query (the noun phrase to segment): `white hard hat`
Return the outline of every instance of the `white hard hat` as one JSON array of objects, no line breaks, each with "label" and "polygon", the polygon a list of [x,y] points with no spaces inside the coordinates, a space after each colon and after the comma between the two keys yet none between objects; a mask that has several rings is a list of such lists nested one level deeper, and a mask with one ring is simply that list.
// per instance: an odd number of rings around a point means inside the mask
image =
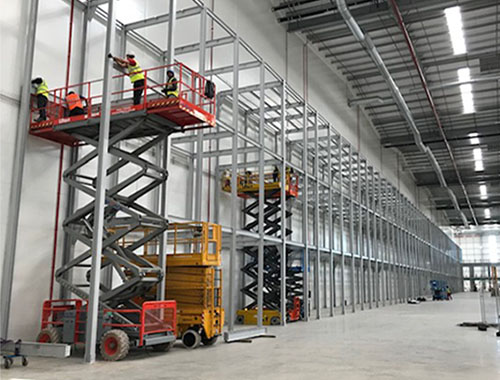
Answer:
[{"label": "white hard hat", "polygon": [[135,52],[134,51],[130,51],[125,55],[135,57]]}]

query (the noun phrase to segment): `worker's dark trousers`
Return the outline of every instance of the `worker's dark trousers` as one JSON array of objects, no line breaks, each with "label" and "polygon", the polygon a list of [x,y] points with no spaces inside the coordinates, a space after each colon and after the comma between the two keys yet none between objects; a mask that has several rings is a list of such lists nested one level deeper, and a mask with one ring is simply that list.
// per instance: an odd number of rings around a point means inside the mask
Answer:
[{"label": "worker's dark trousers", "polygon": [[39,119],[42,120],[46,120],[47,116],[46,112],[46,108],[48,101],[47,97],[43,96],[45,95],[38,94],[37,97],[37,106],[39,110]]},{"label": "worker's dark trousers", "polygon": [[141,98],[144,88],[144,80],[138,80],[133,83],[134,87],[134,105],[137,105],[141,103]]},{"label": "worker's dark trousers", "polygon": [[83,109],[79,107],[76,107],[70,111],[69,116],[73,116],[86,114],[85,113]]}]

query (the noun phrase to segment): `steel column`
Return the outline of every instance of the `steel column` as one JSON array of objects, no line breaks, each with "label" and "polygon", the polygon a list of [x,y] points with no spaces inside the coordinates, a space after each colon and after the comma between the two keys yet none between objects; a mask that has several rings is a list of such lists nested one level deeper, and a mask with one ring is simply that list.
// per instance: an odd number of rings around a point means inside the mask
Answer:
[{"label": "steel column", "polygon": [[111,108],[112,64],[111,60],[107,58],[107,54],[113,51],[115,39],[115,11],[114,0],[108,0],[108,20],[106,34],[106,43],[103,86],[103,92],[99,136],[97,178],[95,202],[92,248],[92,256],[88,310],[86,325],[85,344],[85,352],[84,361],[88,363],[95,363],[96,356],[97,332],[101,269],[101,265],[104,219],[104,209],[106,194],[106,171],[109,158],[108,157],[109,140]]},{"label": "steel column", "polygon": [[[201,221],[202,219],[201,212],[202,214],[203,185],[202,187],[203,179],[203,147],[204,141],[203,139],[204,129],[200,129],[197,131],[196,158],[196,179],[195,183],[196,187],[195,192],[195,211],[194,216],[196,221]],[[207,13],[206,8],[204,5],[201,9],[200,18],[200,27],[199,70],[200,75],[205,75],[206,59],[206,41]]]},{"label": "steel column", "polygon": [[231,238],[230,251],[229,274],[229,298],[228,329],[230,333],[234,330],[235,314],[235,298],[234,290],[237,290],[236,279],[235,275],[237,270],[236,265],[237,243],[236,245],[237,217],[238,213],[237,208],[238,201],[237,190],[237,180],[238,144],[238,129],[239,107],[238,109],[239,93],[238,89],[239,87],[239,37],[236,37],[233,44],[233,77],[232,100],[232,127],[233,127],[231,163]]},{"label": "steel column", "polygon": [[264,237],[265,233],[264,228],[264,221],[265,185],[264,179],[265,171],[264,161],[265,127],[266,126],[264,117],[265,111],[265,67],[263,62],[260,67],[260,87],[259,92],[260,96],[259,133],[259,141],[260,145],[259,154],[259,190],[258,197],[259,201],[258,210],[258,227],[259,235],[258,256],[257,279],[257,323],[258,327],[263,327],[263,312],[264,296],[263,292],[264,278]]},{"label": "steel column", "polygon": [[332,169],[332,144],[331,127],[332,126],[328,125],[327,140],[328,138],[327,153],[328,151],[327,165],[328,175],[327,173],[328,187],[328,218],[329,254],[329,274],[330,306],[330,316],[333,317],[334,315],[334,294],[335,290],[334,275],[334,232],[333,209],[333,198]]},{"label": "steel column", "polygon": [[349,181],[349,240],[350,244],[351,270],[351,304],[353,314],[356,310],[355,293],[355,275],[354,236],[354,206],[353,202],[354,198],[353,191],[353,163],[352,146],[349,144],[348,149],[349,166],[348,167],[349,173],[348,177]]},{"label": "steel column", "polygon": [[339,195],[340,229],[340,240],[341,262],[341,294],[342,310],[342,314],[346,314],[345,283],[345,251],[344,210],[344,202],[343,179],[343,167],[342,163],[343,155],[343,141],[340,135],[338,139],[339,151],[339,185]]},{"label": "steel column", "polygon": [[287,86],[285,80],[283,80],[281,91],[280,101],[281,131],[280,135],[281,139],[281,152],[282,156],[280,181],[281,181],[280,197],[281,213],[281,235],[282,241],[280,255],[280,306],[281,324],[286,326],[287,302],[286,286],[287,278],[287,262],[286,233],[287,229],[286,216],[287,212],[286,205],[286,166],[287,162],[286,158],[287,148],[287,144],[286,140],[287,136],[287,122],[286,118],[287,108]]},{"label": "steel column", "polygon": [[302,238],[304,245],[304,250],[303,255],[304,259],[303,268],[303,284],[304,292],[303,290],[304,320],[309,321],[309,241],[308,237],[309,233],[308,194],[309,189],[308,184],[309,179],[308,168],[308,106],[307,102],[304,102],[303,113],[303,136],[302,167],[304,174],[303,183],[302,198]]},{"label": "steel column", "polygon": [[314,174],[316,178],[315,187],[315,192],[314,227],[315,237],[314,237],[316,248],[315,262],[314,279],[314,286],[316,314],[316,319],[320,319],[321,315],[320,288],[320,245],[319,216],[319,212],[320,208],[319,203],[319,161],[318,130],[318,116],[316,112],[314,119],[314,148],[315,152],[314,159],[315,166],[314,167]]},{"label": "steel column", "polygon": [[30,103],[31,77],[33,65],[34,49],[36,34],[38,8],[39,0],[31,0],[29,10],[27,26],[25,38],[26,47],[23,71],[24,79],[23,86],[21,90],[21,99],[17,129],[10,192],[8,212],[5,240],[5,252],[3,260],[2,275],[2,281],[0,305],[1,319],[1,336],[6,339],[8,335],[12,289],[15,259],[19,222],[19,217],[22,185],[27,137],[30,120]]},{"label": "steel column", "polygon": [[170,0],[169,3],[168,27],[168,36],[167,43],[166,60],[168,65],[174,64],[175,44],[174,46],[175,40],[175,35],[176,13],[176,8],[177,0]]}]

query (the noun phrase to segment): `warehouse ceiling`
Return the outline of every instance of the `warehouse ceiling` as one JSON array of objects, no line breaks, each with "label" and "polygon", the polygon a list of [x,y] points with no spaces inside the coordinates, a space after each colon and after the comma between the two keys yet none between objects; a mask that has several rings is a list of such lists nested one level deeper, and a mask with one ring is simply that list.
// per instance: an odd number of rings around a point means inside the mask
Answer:
[{"label": "warehouse ceiling", "polygon": [[[408,105],[424,142],[432,151],[437,159],[449,186],[456,196],[461,209],[471,224],[485,224],[500,223],[500,0],[396,0],[435,104],[438,115],[451,150],[450,154],[425,93],[405,39],[389,0],[347,0],[350,11],[365,33],[370,36]],[[407,169],[412,172],[418,186],[428,188],[437,209],[444,211],[451,225],[462,225],[461,213],[455,209],[446,189],[441,187],[437,177],[426,156],[418,150],[408,126],[392,97],[387,84],[367,53],[351,34],[337,9],[335,0],[275,0],[272,9],[278,21],[290,32],[302,34],[338,72],[342,73],[353,89],[351,105],[362,104],[378,132],[384,147],[398,149],[404,156]],[[463,32],[462,47],[456,36]]]}]

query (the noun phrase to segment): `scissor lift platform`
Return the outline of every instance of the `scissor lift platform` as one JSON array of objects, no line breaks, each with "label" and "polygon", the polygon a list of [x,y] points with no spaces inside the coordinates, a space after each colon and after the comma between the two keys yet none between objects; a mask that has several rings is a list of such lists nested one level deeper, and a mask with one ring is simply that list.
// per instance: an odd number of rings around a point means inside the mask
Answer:
[{"label": "scissor lift platform", "polygon": [[[246,171],[246,172],[237,174],[237,196],[246,199],[254,198],[258,198],[259,190],[259,174]],[[281,198],[281,175],[270,172],[266,172],[264,175],[264,194],[266,199],[273,198]],[[298,195],[298,175],[287,169],[285,180],[285,195],[287,199],[291,197],[296,198]],[[226,173],[222,176],[221,183],[222,190],[226,192],[231,192],[231,173]]]},{"label": "scissor lift platform", "polygon": [[[145,82],[140,104],[134,105],[131,95],[134,90],[130,89],[111,93],[113,97],[111,109],[110,137],[121,132],[129,126],[135,123],[141,122],[140,128],[136,128],[127,138],[136,138],[157,135],[167,128],[172,129],[174,133],[215,126],[215,98],[208,98],[205,94],[205,89],[207,85],[206,79],[182,64],[178,63],[174,65],[165,66],[144,70]],[[30,122],[30,134],[67,145],[77,145],[82,140],[77,136],[85,136],[91,138],[98,136],[101,113],[101,94],[94,95],[95,87],[100,87],[100,81],[91,81],[49,91],[49,102],[45,108],[47,116],[46,120],[38,122],[34,121]],[[168,69],[177,71],[179,96],[167,98],[160,92],[166,84],[148,80],[148,76],[154,76]],[[70,116],[64,98],[69,91],[85,93],[86,106],[83,115]],[[41,109],[32,106],[32,121]],[[123,74],[113,78],[113,80],[122,78]]]}]

